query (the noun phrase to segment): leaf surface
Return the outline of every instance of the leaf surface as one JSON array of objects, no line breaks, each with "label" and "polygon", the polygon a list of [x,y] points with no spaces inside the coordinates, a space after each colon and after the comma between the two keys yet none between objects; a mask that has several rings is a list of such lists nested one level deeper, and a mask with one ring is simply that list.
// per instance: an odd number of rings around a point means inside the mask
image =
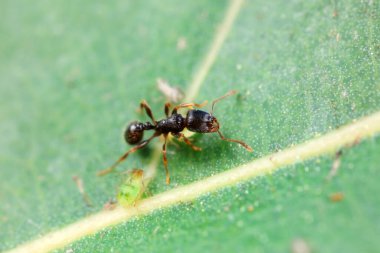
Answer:
[{"label": "leaf surface", "polygon": [[[217,26],[224,17],[228,2],[174,1],[83,3],[81,9],[70,1],[29,3],[3,2],[2,29],[5,39],[0,47],[5,59],[0,63],[1,117],[0,128],[5,135],[0,139],[1,216],[0,249],[4,250],[62,227],[100,210],[109,199],[115,196],[115,190],[120,179],[116,174],[102,178],[95,177],[95,172],[108,166],[127,148],[120,135],[124,125],[133,120],[148,120],[136,112],[140,99],[147,99],[157,119],[163,116],[164,97],[157,91],[154,81],[158,77],[166,78],[185,89],[207,52]],[[378,111],[380,106],[380,48],[379,5],[377,1],[361,2],[292,1],[288,2],[246,1],[229,35],[202,85],[195,102],[210,101],[232,89],[240,93],[217,104],[215,111],[224,136],[243,140],[255,149],[253,155],[234,143],[222,142],[217,135],[193,135],[193,142],[204,149],[196,153],[184,144],[169,145],[168,155],[172,184],[167,187],[162,164],[158,164],[158,174],[149,187],[153,195],[221,172],[327,133],[358,118]],[[372,138],[352,148],[344,149],[338,174],[329,181],[325,180],[334,162],[334,154],[284,168],[279,171],[202,197],[192,202],[157,211],[150,215],[105,230],[66,247],[62,252],[72,249],[76,252],[122,252],[127,249],[134,252],[194,252],[207,249],[220,252],[281,252],[291,249],[297,238],[314,252],[335,252],[342,249],[347,252],[372,252],[379,248],[375,235],[380,233],[380,221],[375,212],[380,204],[375,194],[379,189],[376,179],[380,146],[379,138]],[[147,167],[152,158],[152,148],[132,155],[118,170]],[[94,207],[87,207],[72,178],[75,174],[82,179]],[[186,38],[188,48],[179,51],[175,46],[180,37]],[[329,196],[342,192],[343,199],[334,203]]]}]

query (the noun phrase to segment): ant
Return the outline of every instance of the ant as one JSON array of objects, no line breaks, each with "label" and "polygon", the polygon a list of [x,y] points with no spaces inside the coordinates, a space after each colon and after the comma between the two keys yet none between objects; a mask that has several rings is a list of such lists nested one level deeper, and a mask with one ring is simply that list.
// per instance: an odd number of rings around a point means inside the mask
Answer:
[{"label": "ant", "polygon": [[[202,149],[192,144],[188,138],[181,132],[186,128],[192,132],[203,133],[212,133],[217,132],[222,140],[238,143],[250,152],[253,151],[251,147],[242,141],[233,139],[225,138],[219,130],[220,126],[218,120],[213,116],[213,112],[215,104],[226,97],[236,94],[236,91],[233,90],[222,96],[216,99],[212,103],[211,113],[200,110],[192,109],[194,107],[200,108],[206,105],[207,101],[203,102],[202,104],[192,103],[183,103],[174,107],[170,116],[169,114],[171,103],[165,103],[165,112],[166,118],[159,121],[156,121],[149,106],[144,99],[140,104],[140,108],[145,110],[146,114],[150,117],[152,123],[148,122],[144,123],[135,121],[129,124],[124,134],[125,141],[132,145],[136,145],[119,158],[112,166],[107,169],[98,172],[99,176],[107,174],[113,171],[117,165],[126,159],[128,155],[138,150],[143,148],[153,139],[163,134],[165,140],[162,148],[163,156],[163,161],[166,173],[166,183],[170,184],[170,177],[168,169],[168,164],[166,152],[167,140],[169,133],[178,139],[183,138],[184,142],[196,151],[200,151]],[[144,132],[147,130],[154,130],[153,135],[146,140],[142,140]],[[182,108],[191,108],[187,113],[186,117],[184,117],[177,111]]]}]

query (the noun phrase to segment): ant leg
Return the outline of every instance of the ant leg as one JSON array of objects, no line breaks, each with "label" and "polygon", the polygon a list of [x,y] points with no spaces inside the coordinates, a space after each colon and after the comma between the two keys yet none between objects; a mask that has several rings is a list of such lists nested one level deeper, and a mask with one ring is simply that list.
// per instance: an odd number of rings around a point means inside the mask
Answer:
[{"label": "ant leg", "polygon": [[233,142],[237,143],[241,145],[245,148],[250,152],[253,152],[253,149],[247,144],[242,141],[238,140],[225,138],[219,130],[218,129],[218,133],[222,140],[229,141],[229,142]]},{"label": "ant leg", "polygon": [[172,109],[172,114],[176,114],[178,109],[183,108],[189,108],[196,107],[200,108],[206,105],[207,103],[207,101],[204,101],[204,102],[200,104],[194,103],[183,103],[174,107],[173,111]]},{"label": "ant leg", "polygon": [[188,145],[194,150],[196,151],[200,151],[203,149],[192,144],[190,140],[187,138],[186,138],[184,134],[180,133],[176,133],[176,134],[173,135],[176,136],[178,139],[183,138],[184,142]]},{"label": "ant leg", "polygon": [[168,164],[166,151],[167,139],[167,134],[164,135],[165,140],[162,148],[163,156],[163,161],[165,169],[166,175],[166,184],[170,185],[170,176],[168,168]]},{"label": "ant leg", "polygon": [[144,108],[146,112],[146,114],[150,117],[154,124],[155,125],[157,124],[156,120],[155,120],[150,107],[146,101],[144,99],[140,104],[140,109],[143,109]]},{"label": "ant leg", "polygon": [[169,117],[169,111],[171,106],[170,102],[169,102],[165,104],[165,113],[166,117]]},{"label": "ant leg", "polygon": [[141,142],[134,147],[129,150],[123,155],[110,167],[106,169],[102,170],[97,173],[98,176],[102,176],[112,172],[116,167],[116,166],[127,158],[129,154],[133,153],[138,150],[143,148],[154,138],[160,135],[161,134],[155,133],[150,137],[150,138]]},{"label": "ant leg", "polygon": [[210,112],[211,116],[213,113],[214,105],[221,100],[229,96],[233,95],[237,93],[235,90],[232,90],[228,92],[224,95],[216,99],[212,102],[212,106],[211,113]]}]

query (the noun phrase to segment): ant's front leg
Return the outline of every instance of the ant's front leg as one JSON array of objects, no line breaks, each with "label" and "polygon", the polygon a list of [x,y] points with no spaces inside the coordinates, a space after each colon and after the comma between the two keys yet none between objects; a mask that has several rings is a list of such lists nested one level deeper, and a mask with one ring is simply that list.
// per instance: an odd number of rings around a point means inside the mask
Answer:
[{"label": "ant's front leg", "polygon": [[196,107],[200,108],[206,105],[207,103],[207,101],[205,101],[201,104],[193,103],[183,103],[174,107],[173,111],[172,109],[172,114],[177,114],[177,110],[181,108],[189,108]]},{"label": "ant's front leg", "polygon": [[225,138],[219,130],[218,129],[218,133],[221,139],[229,142],[233,142],[237,143],[241,145],[250,152],[253,152],[253,150],[249,145],[242,141],[234,139]]},{"label": "ant's front leg", "polygon": [[150,107],[146,101],[144,99],[140,104],[140,109],[145,109],[146,113],[151,119],[152,120],[154,125],[158,124],[157,123],[154,117]]},{"label": "ant's front leg", "polygon": [[172,133],[172,135],[178,138],[178,139],[183,138],[184,142],[188,145],[194,150],[196,151],[200,151],[203,149],[192,144],[190,140],[187,138],[186,138],[184,134],[180,133]]}]

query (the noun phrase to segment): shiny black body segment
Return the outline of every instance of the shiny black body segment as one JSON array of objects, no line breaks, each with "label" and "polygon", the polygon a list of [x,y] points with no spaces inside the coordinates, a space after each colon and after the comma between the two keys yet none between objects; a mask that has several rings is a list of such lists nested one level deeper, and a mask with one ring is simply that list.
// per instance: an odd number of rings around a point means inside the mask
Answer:
[{"label": "shiny black body segment", "polygon": [[215,117],[213,117],[210,113],[200,110],[191,110],[187,112],[186,121],[186,125],[187,129],[193,132],[202,133],[206,133],[215,132],[215,129],[218,128],[217,122]]},{"label": "shiny black body segment", "polygon": [[169,117],[165,119],[158,121],[156,126],[155,129],[156,131],[161,133],[163,134],[174,133],[178,133],[183,131],[186,126],[186,124],[185,120],[181,114],[174,114]]}]

